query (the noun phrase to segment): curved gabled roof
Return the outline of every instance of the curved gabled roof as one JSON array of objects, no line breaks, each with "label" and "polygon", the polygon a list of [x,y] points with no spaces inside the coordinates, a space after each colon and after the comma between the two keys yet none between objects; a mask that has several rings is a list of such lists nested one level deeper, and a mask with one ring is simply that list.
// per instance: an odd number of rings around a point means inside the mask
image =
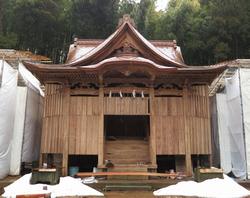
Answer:
[{"label": "curved gabled roof", "polygon": [[[99,45],[104,42],[104,40],[98,39],[82,39],[74,38],[74,43],[70,45],[66,63],[69,63],[74,61],[87,54],[97,47]],[[184,63],[180,47],[178,46],[177,45],[175,40],[149,40],[150,43],[154,46],[161,52],[171,59],[176,61],[177,62]]]},{"label": "curved gabled roof", "polygon": [[70,61],[66,64],[69,66],[83,65],[87,65],[95,63],[104,59],[114,50],[115,50],[118,45],[119,44],[125,39],[123,35],[128,34],[129,37],[133,39],[133,45],[139,45],[140,46],[140,50],[139,50],[145,57],[150,59],[157,63],[158,64],[178,67],[182,68],[183,67],[187,67],[187,66],[183,61],[183,60],[178,57],[174,58],[169,56],[165,53],[158,49],[140,34],[133,26],[130,22],[130,20],[124,20],[124,21],[116,31],[100,44],[97,47],[93,48],[87,53],[72,61],[68,60]]},{"label": "curved gabled roof", "polygon": [[[135,72],[149,72],[153,80],[155,79],[167,81],[173,79],[182,79],[182,81],[189,80],[193,83],[210,83],[217,76],[227,68],[226,64],[220,64],[213,66],[187,66],[184,62],[179,49],[175,42],[157,41],[149,41],[142,36],[135,28],[128,17],[124,16],[123,21],[114,33],[105,40],[85,40],[83,45],[89,47],[86,52],[86,48],[78,48],[73,45],[66,63],[64,64],[43,64],[28,62],[24,62],[24,65],[33,73],[44,82],[51,82],[53,78],[60,82],[66,79],[77,80],[89,81],[91,77],[87,77],[85,75],[93,74],[97,79],[102,77],[105,72],[112,70],[121,71],[128,74]],[[80,76],[85,76],[84,79]]]}]

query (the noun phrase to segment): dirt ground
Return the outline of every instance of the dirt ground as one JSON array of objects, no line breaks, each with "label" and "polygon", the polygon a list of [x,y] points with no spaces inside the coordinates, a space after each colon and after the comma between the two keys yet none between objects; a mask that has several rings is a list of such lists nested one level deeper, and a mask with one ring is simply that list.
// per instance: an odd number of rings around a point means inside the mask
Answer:
[{"label": "dirt ground", "polygon": [[115,192],[110,192],[104,193],[106,198],[154,198],[152,197],[156,198],[153,196],[153,192],[147,191],[119,191]]}]

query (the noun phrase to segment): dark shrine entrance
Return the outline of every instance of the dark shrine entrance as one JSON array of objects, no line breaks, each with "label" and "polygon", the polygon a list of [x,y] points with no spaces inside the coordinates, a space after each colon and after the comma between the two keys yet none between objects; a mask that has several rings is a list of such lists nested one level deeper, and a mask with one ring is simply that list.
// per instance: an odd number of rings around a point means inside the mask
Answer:
[{"label": "dark shrine entrance", "polygon": [[149,133],[150,129],[149,124],[149,116],[143,115],[106,115],[104,118],[105,147],[105,155],[104,160],[110,160],[114,165],[129,164],[138,164],[142,165],[150,163],[149,152]]},{"label": "dark shrine entrance", "polygon": [[149,134],[149,116],[139,115],[108,115],[103,119],[105,119],[104,124],[105,132],[105,136],[106,140],[115,139],[138,139],[145,140],[148,138]]}]

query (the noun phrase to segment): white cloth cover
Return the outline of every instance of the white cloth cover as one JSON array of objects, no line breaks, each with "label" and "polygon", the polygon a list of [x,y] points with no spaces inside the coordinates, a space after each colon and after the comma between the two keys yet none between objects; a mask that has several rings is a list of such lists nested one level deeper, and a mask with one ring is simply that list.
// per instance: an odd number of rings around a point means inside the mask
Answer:
[{"label": "white cloth cover", "polygon": [[18,87],[17,92],[16,110],[15,114],[14,133],[12,144],[11,158],[10,167],[10,175],[19,175],[20,173],[21,162],[31,162],[39,159],[40,144],[41,128],[41,121],[42,99],[41,94],[44,94],[40,88],[40,82],[20,63],[18,67],[18,71],[20,76],[25,82],[25,87]]},{"label": "white cloth cover", "polygon": [[226,174],[230,172],[231,172],[232,168],[231,162],[231,158],[230,139],[228,127],[228,111],[226,98],[226,94],[222,93],[218,94],[216,94],[217,105],[218,121],[218,130],[219,136],[220,156],[220,160],[221,166]]},{"label": "white cloth cover", "polygon": [[44,92],[42,91],[40,87],[40,83],[38,79],[28,70],[25,67],[22,63],[19,63],[18,68],[18,70],[20,74],[24,80],[27,87],[31,88],[35,91],[39,93],[40,93],[41,96],[44,96]]},{"label": "white cloth cover", "polygon": [[42,119],[42,99],[39,93],[28,87],[27,98],[26,102],[27,104],[25,113],[24,132],[23,138],[22,155],[22,162],[30,162],[35,161],[39,159],[40,147]]},{"label": "white cloth cover", "polygon": [[14,124],[15,110],[16,97],[17,79],[17,71],[16,71],[7,63],[2,60],[0,60],[0,71],[2,71],[1,75],[2,83],[1,81],[0,94],[0,179],[1,179],[8,175],[10,166],[11,145],[11,141],[13,133]]},{"label": "white cloth cover", "polygon": [[241,94],[240,89],[239,78],[239,74],[237,71],[234,76],[229,79],[225,79],[226,85],[226,94],[217,94],[216,98],[217,98],[218,125],[219,131],[220,148],[221,166],[226,174],[232,171],[235,176],[241,178],[246,178],[246,171],[245,152],[244,139],[242,117]]},{"label": "white cloth cover", "polygon": [[[78,179],[70,177],[61,177],[60,179],[60,183],[56,185],[52,185],[38,184],[33,185],[29,184],[29,179],[30,181],[31,174],[27,174],[8,186],[4,188],[5,193],[1,196],[6,197],[14,197],[17,195],[41,194],[45,194],[50,193],[52,198],[56,197],[69,196],[104,196],[103,193],[100,192],[82,183],[80,179]],[[43,190],[43,186],[47,186],[47,190]]]},{"label": "white cloth cover", "polygon": [[237,71],[232,78],[228,79],[225,80],[226,84],[227,101],[228,109],[228,128],[230,136],[231,157],[232,165],[232,171],[235,176],[241,178],[246,178],[246,166],[245,149],[244,142],[242,116],[241,95],[240,91],[239,78],[239,74]]},{"label": "white cloth cover", "polygon": [[26,102],[27,96],[27,87],[17,87],[17,95],[16,106],[15,119],[13,136],[12,145],[11,156],[10,171],[10,175],[19,175],[20,173],[21,159],[23,140],[24,125],[25,119]]},{"label": "white cloth cover", "polygon": [[240,68],[240,77],[241,89],[242,97],[243,115],[243,119],[245,135],[246,152],[247,166],[247,170],[248,180],[250,177],[250,69],[248,68]]},{"label": "white cloth cover", "polygon": [[224,175],[224,179],[220,179],[216,178],[214,179],[210,179],[199,183],[192,181],[184,181],[180,182],[175,185],[173,185],[157,190],[152,193],[156,196],[183,196],[206,197],[227,198],[246,197],[250,195],[249,191],[238,184],[233,180],[226,175]]}]

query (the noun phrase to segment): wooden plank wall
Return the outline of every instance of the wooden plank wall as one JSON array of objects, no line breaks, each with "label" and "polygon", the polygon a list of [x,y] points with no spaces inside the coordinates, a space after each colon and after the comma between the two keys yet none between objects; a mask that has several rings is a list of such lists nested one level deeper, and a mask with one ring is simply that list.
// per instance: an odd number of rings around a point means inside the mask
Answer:
[{"label": "wooden plank wall", "polygon": [[[63,93],[63,88],[61,85],[51,84],[47,84],[45,87],[44,110],[43,117],[43,129],[42,136],[41,153],[63,153],[65,145],[64,140],[65,135],[69,143],[68,148],[68,154],[98,154],[98,144],[95,143],[98,139],[99,127],[100,124],[99,99],[98,97],[68,96],[70,100],[69,103],[69,114],[67,111],[67,115],[64,115],[64,109],[63,98],[67,96]],[[63,116],[68,116],[69,129],[67,129],[66,134],[64,134],[64,125]]]},{"label": "wooden plank wall", "polygon": [[147,98],[142,98],[124,97],[122,98],[118,97],[114,97],[108,98],[110,97],[105,97],[104,100],[104,114],[109,115],[148,115],[149,113],[149,99]]},{"label": "wooden plank wall", "polygon": [[[68,104],[70,112],[66,111],[67,115],[64,115],[64,98],[65,96],[62,85],[48,84],[45,87],[42,140],[41,149],[41,153],[63,153],[65,148],[64,139],[62,138],[67,138],[69,144],[67,148],[69,149],[69,154],[98,154],[98,146],[96,143],[99,137],[100,129],[100,97],[73,96],[69,97],[69,91],[67,94],[69,99]],[[156,139],[156,154],[161,155],[170,155],[185,154],[185,148],[184,123],[183,107],[184,103],[187,107],[187,126],[190,134],[191,154],[211,154],[211,144],[208,95],[207,86],[196,86],[189,88],[188,93],[187,101],[183,101],[182,95],[167,97],[159,97],[159,93],[154,99],[150,109],[154,108],[154,123]],[[116,97],[105,97],[103,100],[104,106],[103,113],[108,115],[150,115],[149,98],[132,98],[126,97],[122,98]],[[63,115],[67,117],[69,125],[65,131]]]},{"label": "wooden plank wall", "polygon": [[41,141],[41,153],[62,153],[63,151],[63,131],[60,123],[62,118],[63,110],[63,104],[62,106],[63,100],[62,87],[61,85],[51,84],[47,84],[46,83],[45,88],[44,106],[43,119],[42,139]]},{"label": "wooden plank wall", "polygon": [[194,86],[196,87],[192,87],[192,91],[191,91],[187,101],[189,109],[188,112],[188,118],[191,140],[191,154],[211,154],[211,136],[209,108],[209,104],[208,87],[206,86]]},{"label": "wooden plank wall", "polygon": [[99,101],[99,97],[90,97],[74,96],[70,96],[70,115],[69,143],[69,154],[80,154],[85,155],[98,154],[98,149],[99,125],[100,114]]},{"label": "wooden plank wall", "polygon": [[[190,135],[191,154],[211,154],[211,144],[209,112],[208,104],[209,100],[208,95],[208,86],[195,86],[190,88],[189,87],[187,101],[183,101],[183,97],[155,97],[154,104],[153,106],[155,110],[156,142],[157,147],[155,152],[159,155],[172,155],[185,154],[185,135],[184,133],[185,129],[184,124],[186,123],[189,131]],[[183,105],[186,105],[187,109],[187,122],[184,123]]]},{"label": "wooden plank wall", "polygon": [[182,97],[156,97],[154,103],[155,113],[155,117],[156,125],[155,123],[156,131],[156,146],[157,144],[156,152],[158,155],[177,154],[185,154],[185,143],[184,145],[185,139],[184,135],[183,112]]}]

